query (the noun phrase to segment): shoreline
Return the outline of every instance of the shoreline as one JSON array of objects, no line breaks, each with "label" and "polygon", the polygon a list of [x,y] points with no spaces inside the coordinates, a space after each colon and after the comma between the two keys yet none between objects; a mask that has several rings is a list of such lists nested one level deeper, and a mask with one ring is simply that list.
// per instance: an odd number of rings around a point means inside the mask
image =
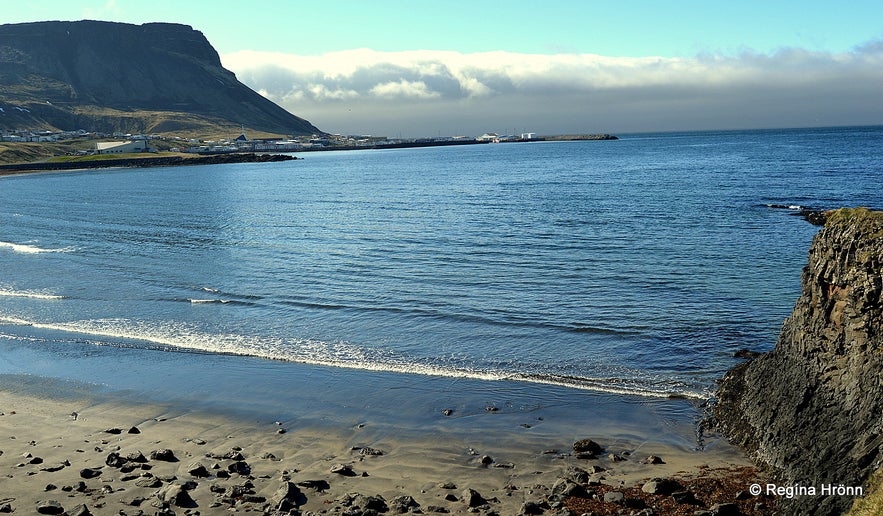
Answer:
[{"label": "shoreline", "polygon": [[110,168],[135,168],[204,165],[239,163],[261,163],[287,161],[301,159],[294,156],[283,154],[257,153],[228,153],[230,154],[200,155],[191,157],[173,156],[92,160],[60,162],[38,162],[0,165],[0,176],[36,172],[48,172]]},{"label": "shoreline", "polygon": [[[501,439],[497,446],[475,447],[453,436],[429,432],[424,437],[401,437],[377,431],[370,422],[332,429],[271,420],[236,419],[172,404],[137,402],[130,398],[90,397],[86,392],[72,392],[62,397],[23,391],[11,392],[5,386],[0,392],[0,471],[0,505],[26,512],[54,501],[68,513],[75,513],[81,505],[93,513],[193,509],[205,514],[234,511],[264,511],[281,505],[316,514],[332,508],[384,503],[392,514],[420,508],[424,513],[450,513],[521,514],[527,504],[555,504],[554,487],[566,484],[565,480],[581,469],[593,477],[585,482],[603,492],[641,488],[646,479],[657,477],[746,475],[747,462],[649,444],[637,450],[624,450],[600,439],[605,453],[594,459],[578,458],[573,451],[511,446]],[[559,500],[560,508],[580,502],[591,503],[591,498],[569,496]],[[664,464],[644,463],[650,455],[663,457]]]},{"label": "shoreline", "polygon": [[[704,501],[698,482],[721,482],[730,486],[728,497],[747,488],[746,481],[762,478],[744,454],[713,433],[697,443],[695,420],[699,409],[685,400],[640,398],[510,382],[469,380],[348,370],[232,356],[114,348],[72,344],[54,349],[1,341],[4,360],[0,367],[0,478],[0,505],[27,512],[43,501],[54,500],[70,513],[81,504],[96,514],[197,510],[203,514],[268,510],[280,488],[291,485],[298,490],[296,507],[305,514],[349,509],[371,497],[380,497],[394,515],[393,502],[412,498],[423,513],[522,514],[526,503],[545,508],[543,514],[562,514],[570,506],[576,513],[616,514],[625,502],[605,502],[606,493],[624,493],[630,503],[671,504],[671,494],[649,494],[641,490],[648,479],[690,478],[679,483]],[[109,455],[149,454],[169,448],[177,461],[150,459],[123,468],[107,464]],[[581,457],[571,447],[582,439],[592,439],[604,449],[593,458]],[[471,507],[467,494],[474,491],[485,501]],[[223,458],[236,446],[243,459]],[[690,514],[700,506],[693,502],[679,506]],[[664,464],[647,463],[650,456],[660,457]],[[199,462],[206,471],[194,474]],[[186,492],[180,499],[168,492]]]}]

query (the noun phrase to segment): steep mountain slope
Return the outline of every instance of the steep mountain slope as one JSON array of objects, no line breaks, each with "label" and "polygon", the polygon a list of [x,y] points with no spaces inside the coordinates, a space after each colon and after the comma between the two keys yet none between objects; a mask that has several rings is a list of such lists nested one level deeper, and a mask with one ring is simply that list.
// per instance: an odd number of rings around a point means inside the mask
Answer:
[{"label": "steep mountain slope", "polygon": [[243,125],[252,130],[270,133],[295,135],[322,133],[307,121],[291,114],[238,81],[233,73],[223,68],[217,53],[201,32],[183,24],[151,23],[140,25],[94,21],[55,21],[0,25],[0,129],[43,128],[162,133],[167,132],[201,133],[236,130]]}]

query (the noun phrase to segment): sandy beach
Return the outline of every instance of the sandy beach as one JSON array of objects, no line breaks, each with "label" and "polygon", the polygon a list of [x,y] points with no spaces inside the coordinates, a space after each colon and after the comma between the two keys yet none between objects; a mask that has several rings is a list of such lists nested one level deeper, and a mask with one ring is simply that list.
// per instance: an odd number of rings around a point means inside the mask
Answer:
[{"label": "sandy beach", "polygon": [[[325,513],[368,514],[390,512],[520,514],[524,513],[575,514],[566,507],[576,501],[590,502],[593,497],[577,487],[580,470],[588,473],[587,489],[596,484],[595,502],[601,503],[606,491],[642,488],[647,479],[689,475],[697,477],[727,476],[718,467],[745,474],[747,461],[723,445],[714,452],[698,453],[646,441],[639,449],[627,449],[595,435],[603,449],[594,460],[579,458],[573,449],[543,449],[508,445],[504,434],[496,446],[474,448],[460,438],[432,435],[430,439],[405,438],[373,432],[370,423],[335,429],[302,427],[281,422],[240,421],[179,406],[83,398],[77,392],[51,398],[7,388],[0,393],[0,512],[63,514],[226,514],[232,512],[315,514]],[[662,458],[664,464],[647,464],[650,455]],[[625,507],[621,502],[611,502],[610,508]],[[561,495],[567,487],[576,498]],[[668,514],[660,511],[641,514]]]}]

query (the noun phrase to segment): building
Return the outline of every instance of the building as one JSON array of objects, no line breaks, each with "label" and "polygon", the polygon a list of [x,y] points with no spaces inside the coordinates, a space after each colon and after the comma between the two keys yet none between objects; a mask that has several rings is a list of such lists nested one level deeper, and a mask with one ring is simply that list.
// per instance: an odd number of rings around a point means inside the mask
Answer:
[{"label": "building", "polygon": [[135,141],[113,142],[96,142],[96,154],[102,154],[126,153],[147,152],[153,151],[147,145],[146,140],[139,140]]}]

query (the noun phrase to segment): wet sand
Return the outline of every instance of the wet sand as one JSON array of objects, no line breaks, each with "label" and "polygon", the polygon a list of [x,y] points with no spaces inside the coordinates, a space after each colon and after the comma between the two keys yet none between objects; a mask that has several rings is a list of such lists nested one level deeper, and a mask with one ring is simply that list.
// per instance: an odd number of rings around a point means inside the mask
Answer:
[{"label": "wet sand", "polygon": [[[418,509],[424,512],[520,514],[527,503],[548,504],[554,485],[576,467],[589,471],[604,470],[595,476],[606,486],[640,486],[646,478],[705,473],[710,468],[748,465],[738,452],[720,444],[713,452],[697,452],[650,440],[637,444],[586,431],[585,438],[595,439],[606,449],[593,460],[578,458],[572,449],[548,449],[505,435],[476,437],[473,447],[467,434],[439,432],[402,436],[369,422],[346,427],[301,426],[296,422],[241,420],[175,404],[141,403],[109,397],[83,397],[81,393],[69,392],[54,396],[4,384],[0,397],[0,512],[5,506],[20,513],[64,511],[71,514],[130,514],[152,514],[162,510],[207,514],[272,511],[280,507],[305,513],[349,509],[383,503],[390,513]],[[665,464],[645,464],[648,455],[661,457]],[[486,421],[496,417],[488,410]],[[470,500],[472,491],[481,497]]]}]

